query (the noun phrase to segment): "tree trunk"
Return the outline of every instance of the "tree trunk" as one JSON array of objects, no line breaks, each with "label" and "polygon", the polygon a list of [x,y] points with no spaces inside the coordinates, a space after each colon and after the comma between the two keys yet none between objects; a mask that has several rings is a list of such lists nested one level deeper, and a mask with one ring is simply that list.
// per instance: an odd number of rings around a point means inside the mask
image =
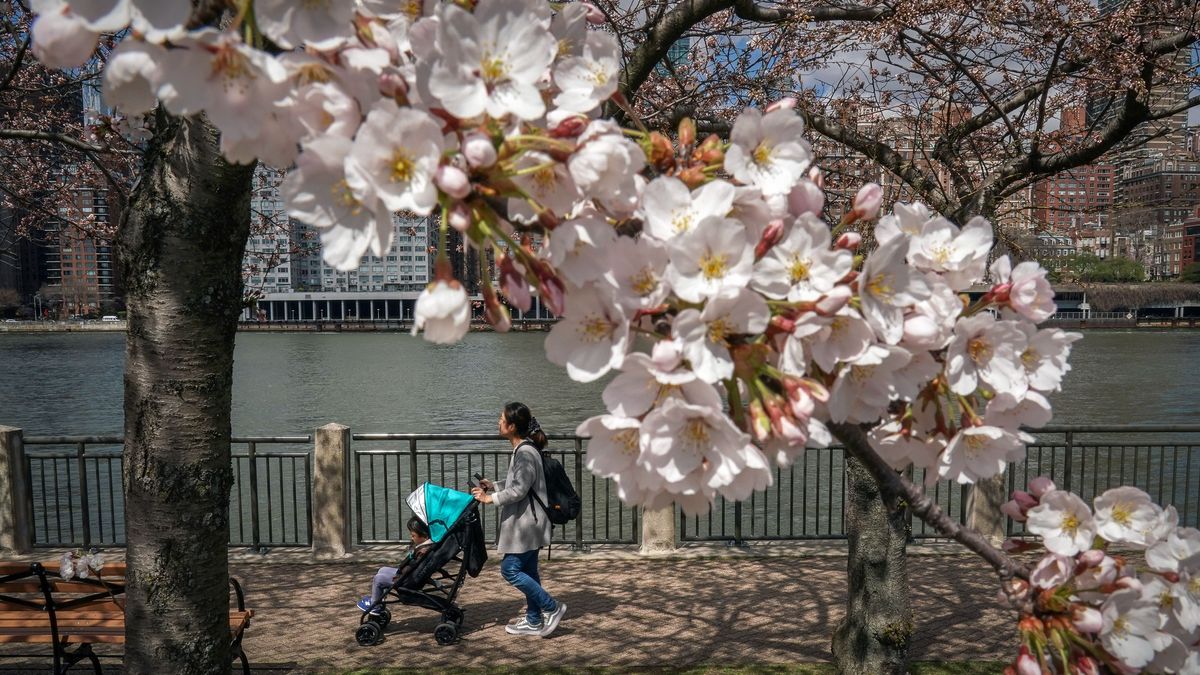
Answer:
[{"label": "tree trunk", "polygon": [[160,110],[142,174],[117,234],[128,308],[124,411],[125,421],[124,481],[128,571],[125,668],[127,673],[224,673],[229,671],[228,509],[232,479],[230,450],[233,347],[242,294],[241,264],[249,229],[252,166],[230,166],[219,155],[217,130],[202,116],[180,119]]},{"label": "tree trunk", "polygon": [[913,625],[906,566],[906,542],[908,534],[908,511],[906,507],[889,508],[882,496],[878,485],[860,461],[846,455],[846,529],[849,541],[847,614],[834,633],[832,644],[835,664],[840,672],[854,675],[901,674],[906,672]]}]

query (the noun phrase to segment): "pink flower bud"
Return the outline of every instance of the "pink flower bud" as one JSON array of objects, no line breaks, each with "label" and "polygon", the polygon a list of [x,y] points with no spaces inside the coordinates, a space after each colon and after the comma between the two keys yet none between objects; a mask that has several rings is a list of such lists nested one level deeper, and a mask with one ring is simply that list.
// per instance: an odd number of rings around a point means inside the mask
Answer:
[{"label": "pink flower bud", "polygon": [[831,316],[835,314],[848,303],[853,294],[848,286],[842,285],[837,285],[824,296],[816,302],[816,311],[823,316]]},{"label": "pink flower bud", "polygon": [[1107,556],[1104,550],[1096,549],[1090,549],[1079,554],[1078,560],[1080,564],[1087,568],[1095,567],[1101,564]]},{"label": "pink flower bud", "polygon": [[471,227],[471,216],[470,211],[463,203],[456,203],[449,211],[447,220],[448,224],[457,231],[465,233]]},{"label": "pink flower bud", "polygon": [[1074,660],[1072,672],[1076,675],[1100,675],[1099,665],[1095,658],[1088,655],[1077,655]]},{"label": "pink flower bud", "polygon": [[798,217],[807,213],[819,216],[824,208],[824,194],[818,185],[814,181],[802,179],[796,184],[788,195],[788,209],[791,214]]},{"label": "pink flower bud", "polygon": [[1038,476],[1030,481],[1028,485],[1029,494],[1036,500],[1040,500],[1042,496],[1051,490],[1057,489],[1052,480],[1044,476]]},{"label": "pink flower bud", "polygon": [[787,110],[794,109],[799,101],[794,97],[785,97],[768,105],[765,112],[769,113],[778,110]]},{"label": "pink flower bud", "polygon": [[528,311],[532,303],[532,297],[529,286],[522,271],[518,269],[511,255],[502,254],[497,261],[502,292],[512,305],[523,311]]},{"label": "pink flower bud", "polygon": [[461,200],[471,193],[471,184],[469,178],[465,172],[455,167],[447,165],[438,166],[435,176],[435,182],[442,191],[454,199]]},{"label": "pink flower bud", "polygon": [[760,240],[755,247],[755,261],[759,260],[784,237],[784,224],[782,220],[775,219],[771,221],[766,227]]},{"label": "pink flower bud", "polygon": [[378,81],[379,90],[382,95],[389,98],[395,98],[398,96],[405,96],[408,90],[407,83],[401,74],[394,72],[385,72],[380,74]]},{"label": "pink flower bud", "polygon": [[582,2],[582,5],[587,9],[586,20],[593,25],[603,25],[607,20],[607,18],[601,10],[590,2]]},{"label": "pink flower bud", "polygon": [[853,251],[857,249],[861,243],[862,239],[861,235],[856,232],[847,232],[840,235],[834,244],[836,248]]},{"label": "pink flower bud", "polygon": [[858,192],[855,197],[853,209],[858,218],[863,219],[870,219],[876,216],[880,208],[882,201],[882,189],[877,183],[866,183]]},{"label": "pink flower bud", "polygon": [[1072,621],[1075,628],[1082,633],[1099,633],[1103,626],[1103,620],[1101,612],[1095,608],[1082,605],[1074,605],[1072,613]]},{"label": "pink flower bud", "polygon": [[750,428],[749,431],[756,440],[762,442],[769,438],[771,431],[771,425],[770,420],[765,411],[761,401],[756,399],[750,403],[748,407]]},{"label": "pink flower bud", "polygon": [[1012,494],[1012,499],[1025,511],[1026,511],[1037,506],[1039,502],[1026,492],[1019,490],[1015,490]]},{"label": "pink flower bud", "polygon": [[555,138],[564,138],[575,137],[581,134],[587,127],[589,121],[586,117],[580,116],[571,116],[564,119],[550,131],[550,135]]},{"label": "pink flower bud", "polygon": [[511,327],[511,317],[507,309],[500,302],[495,292],[490,285],[485,285],[483,289],[483,293],[485,301],[485,316],[489,323],[494,327],[497,332],[507,332]]},{"label": "pink flower bud", "polygon": [[493,165],[497,158],[496,150],[490,138],[480,133],[471,133],[466,136],[462,145],[462,151],[470,167],[478,169],[487,168]]},{"label": "pink flower bud", "polygon": [[1015,669],[1018,675],[1042,675],[1042,671],[1037,659],[1032,655],[1027,646],[1022,645],[1015,665]]},{"label": "pink flower bud", "polygon": [[547,267],[544,272],[540,269],[538,274],[539,282],[539,294],[552,314],[561,317],[565,310],[565,287],[562,281]]},{"label": "pink flower bud", "polygon": [[1014,499],[1004,503],[1000,508],[1000,511],[1016,522],[1025,522],[1027,518],[1025,513]]},{"label": "pink flower bud", "polygon": [[1143,583],[1135,577],[1131,576],[1123,576],[1115,580],[1114,585],[1120,589],[1132,589],[1140,592],[1143,588]]}]

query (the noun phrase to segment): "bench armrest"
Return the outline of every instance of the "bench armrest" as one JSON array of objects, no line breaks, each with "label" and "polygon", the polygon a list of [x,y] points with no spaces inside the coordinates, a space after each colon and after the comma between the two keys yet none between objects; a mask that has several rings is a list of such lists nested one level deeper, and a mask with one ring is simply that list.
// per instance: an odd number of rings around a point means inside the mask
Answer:
[{"label": "bench armrest", "polygon": [[238,611],[245,611],[245,605],[244,594],[240,584],[237,579],[231,576],[229,579],[230,584],[235,592]]}]

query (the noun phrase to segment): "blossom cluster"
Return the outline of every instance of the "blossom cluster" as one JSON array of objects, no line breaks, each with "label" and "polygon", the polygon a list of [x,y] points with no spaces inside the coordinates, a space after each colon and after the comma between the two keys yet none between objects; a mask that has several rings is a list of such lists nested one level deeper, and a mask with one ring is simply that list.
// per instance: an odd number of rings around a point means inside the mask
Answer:
[{"label": "blossom cluster", "polygon": [[102,569],[104,562],[103,555],[94,549],[87,552],[76,548],[76,550],[64,552],[60,558],[59,576],[66,581],[74,578],[87,579]]},{"label": "blossom cluster", "polygon": [[[446,258],[446,232],[452,226],[481,253],[485,315],[500,330],[509,327],[508,307],[528,308],[535,292],[561,320],[546,339],[546,355],[582,382],[619,370],[603,396],[609,413],[583,422],[578,431],[591,435],[589,465],[616,482],[623,500],[645,504],[679,503],[690,512],[703,511],[718,494],[736,500],[772,483],[772,464],[789,464],[809,446],[829,442],[828,421],[873,425],[870,442],[890,464],[965,483],[995,475],[1023,452],[1023,427],[1037,427],[1051,418],[1046,394],[1059,388],[1075,334],[1035,326],[1054,311],[1053,294],[1038,264],[998,258],[988,268],[992,225],[978,217],[960,227],[919,204],[899,204],[875,226],[876,251],[859,255],[860,236],[846,227],[876,218],[882,195],[878,185],[866,185],[838,224],[826,224],[822,177],[803,138],[803,123],[786,102],[740,113],[727,141],[699,137],[686,119],[673,140],[658,132],[627,130],[598,114],[602,103],[627,107],[617,91],[620,51],[613,35],[588,26],[604,19],[586,2],[552,7],[543,1],[291,3],[280,0],[245,2],[228,28],[187,28],[190,4],[182,0],[47,0],[35,3],[34,50],[50,64],[79,65],[99,32],[131,27],[107,62],[103,77],[105,100],[130,114],[144,114],[158,101],[176,115],[204,112],[219,129],[226,158],[292,167],[282,186],[289,216],[320,228],[325,259],[338,268],[353,269],[368,251],[380,256],[390,245],[392,212],[440,213],[442,240],[434,280],[417,301],[415,329],[434,342],[456,342],[470,327],[470,300]],[[991,274],[990,292],[972,304],[962,293]]]},{"label": "blossom cluster", "polygon": [[[1110,489],[1095,498],[1092,508],[1072,492],[1060,490],[1048,479],[1040,476],[1029,483],[1029,492],[1017,490],[1002,510],[1039,538],[1046,552],[1031,573],[1029,584],[1019,583],[1018,595],[1029,595],[1032,601],[1019,621],[1023,644],[1012,670],[1022,674],[1047,672],[1082,673],[1146,671],[1176,673],[1200,673],[1200,529],[1179,526],[1175,507],[1160,508],[1142,489],[1126,486]],[[1027,543],[1009,541],[1007,548],[1028,549]],[[1135,564],[1134,555],[1143,558],[1144,565]]]}]

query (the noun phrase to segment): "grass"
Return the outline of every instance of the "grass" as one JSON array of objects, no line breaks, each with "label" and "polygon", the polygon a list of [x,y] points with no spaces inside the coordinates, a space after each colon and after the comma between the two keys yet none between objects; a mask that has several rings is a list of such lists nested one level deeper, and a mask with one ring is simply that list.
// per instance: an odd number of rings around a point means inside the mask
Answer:
[{"label": "grass", "polygon": [[[787,665],[715,665],[680,668],[662,667],[634,668],[584,667],[576,668],[534,667],[523,666],[478,668],[455,668],[442,671],[426,669],[361,669],[338,671],[338,675],[411,675],[434,672],[475,673],[493,675],[572,675],[578,673],[586,673],[590,675],[645,674],[670,673],[681,675],[820,675],[833,674],[838,671],[830,664],[812,663]],[[912,662],[909,671],[912,675],[997,675],[1003,672],[1007,663],[995,661],[961,662],[925,662]]]}]

